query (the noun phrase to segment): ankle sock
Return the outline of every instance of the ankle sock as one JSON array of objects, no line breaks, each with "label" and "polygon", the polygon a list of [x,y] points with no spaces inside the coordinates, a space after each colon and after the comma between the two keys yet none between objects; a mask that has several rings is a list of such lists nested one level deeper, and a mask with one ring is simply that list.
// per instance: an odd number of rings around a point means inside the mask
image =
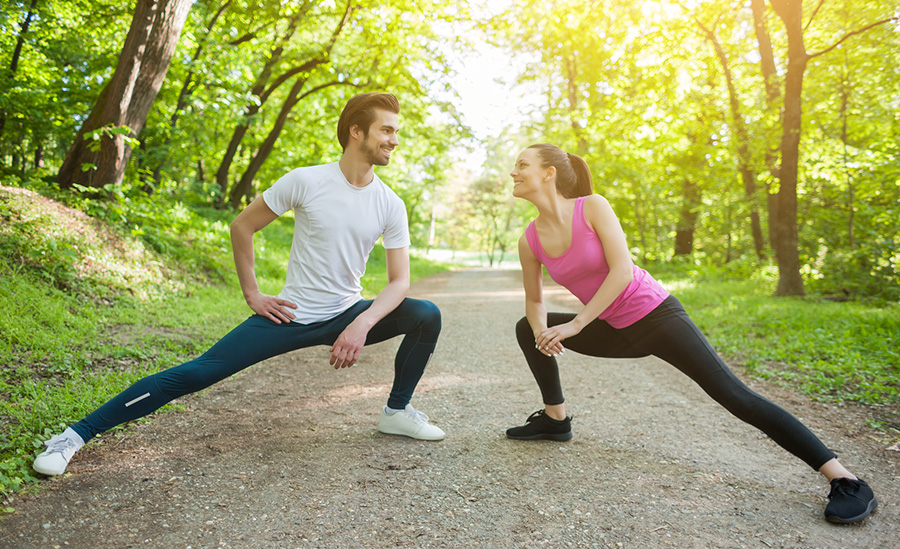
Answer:
[{"label": "ankle sock", "polygon": [[85,442],[79,434],[70,427],[68,427],[61,435],[69,438],[78,443],[80,450],[80,447],[84,446]]}]

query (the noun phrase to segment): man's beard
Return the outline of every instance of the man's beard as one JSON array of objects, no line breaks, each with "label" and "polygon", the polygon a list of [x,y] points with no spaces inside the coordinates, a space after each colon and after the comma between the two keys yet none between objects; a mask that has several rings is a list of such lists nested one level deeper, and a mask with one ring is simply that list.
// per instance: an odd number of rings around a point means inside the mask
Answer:
[{"label": "man's beard", "polygon": [[360,143],[360,149],[365,155],[367,161],[374,165],[385,166],[389,164],[390,157],[386,158],[380,154],[380,147],[372,148],[369,146],[367,140]]}]

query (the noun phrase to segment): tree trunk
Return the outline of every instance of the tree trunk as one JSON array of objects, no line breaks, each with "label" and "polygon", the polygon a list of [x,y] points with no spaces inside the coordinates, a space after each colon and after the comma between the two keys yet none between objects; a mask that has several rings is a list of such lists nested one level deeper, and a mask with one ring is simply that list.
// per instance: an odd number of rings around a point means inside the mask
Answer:
[{"label": "tree trunk", "polygon": [[[780,96],[779,87],[779,78],[775,64],[773,48],[766,24],[766,13],[765,0],[751,0],[751,8],[753,15],[755,32],[759,46],[760,64],[766,95],[765,115],[770,115],[775,121],[769,125],[764,122],[765,135],[769,135],[770,129],[775,127],[781,115],[778,105],[778,100]],[[769,242],[775,249],[777,236],[775,233],[774,220],[777,216],[777,198],[771,189],[771,184],[766,185],[767,210],[769,222],[768,227]],[[765,149],[765,165],[773,179],[777,180],[779,175],[777,164],[778,152],[775,136],[766,140]],[[763,116],[764,120],[769,116]]]},{"label": "tree trunk", "polygon": [[576,140],[576,151],[579,156],[586,156],[588,145],[584,130],[577,118],[578,99],[579,93],[577,79],[578,79],[577,52],[573,52],[567,55],[565,61],[567,76],[567,85],[570,123]]},{"label": "tree trunk", "polygon": [[327,84],[318,86],[299,96],[299,93],[306,81],[305,79],[298,79],[291,89],[288,97],[283,105],[273,126],[266,138],[251,159],[249,164],[241,178],[234,186],[229,195],[229,205],[235,209],[239,207],[244,197],[250,192],[254,178],[271,153],[278,138],[292,110],[300,100],[322,89],[336,85],[347,83],[345,82],[331,82]]},{"label": "tree trunk", "polygon": [[197,163],[196,176],[196,180],[200,182],[205,182],[206,178],[204,165],[202,156],[198,158]]},{"label": "tree trunk", "polygon": [[[841,139],[843,146],[843,156],[842,161],[846,179],[848,192],[847,201],[848,219],[847,223],[848,235],[848,244],[851,250],[855,248],[854,227],[854,216],[855,212],[854,197],[854,186],[849,167],[848,142],[848,108],[851,90],[846,73],[842,74],[841,89],[841,105],[840,109],[841,127]],[[845,69],[846,67],[846,51],[845,53]]]},{"label": "tree trunk", "polygon": [[44,168],[44,147],[42,141],[38,141],[35,147],[34,154],[34,168]]},{"label": "tree trunk", "polygon": [[[23,22],[20,25],[20,31],[17,38],[16,43],[11,60],[7,78],[10,80],[10,86],[17,72],[18,62],[21,56],[21,52],[25,41],[25,36],[29,29],[30,23],[36,14],[36,8],[38,0],[32,0],[31,4]],[[0,137],[6,124],[6,111],[0,111]]]},{"label": "tree trunk", "polygon": [[[740,104],[734,84],[732,75],[725,52],[714,33],[703,25],[698,23],[712,44],[724,73],[729,99],[733,130],[735,138],[739,172],[742,178],[745,196],[750,210],[750,218],[751,232],[757,257],[761,260],[765,260],[765,248],[756,198],[756,174],[752,168],[752,155],[749,143],[749,133],[741,113]],[[676,240],[676,255],[678,255],[678,245]]]},{"label": "tree trunk", "polygon": [[784,23],[788,40],[788,58],[785,78],[783,128],[780,151],[781,161],[779,172],[779,190],[777,194],[777,216],[769,222],[774,224],[776,238],[775,249],[779,270],[779,278],[775,294],[779,296],[802,296],[805,292],[800,271],[797,199],[799,149],[802,125],[802,97],[803,77],[809,58],[803,42],[802,3],[798,0],[772,0],[773,7]]},{"label": "tree trunk", "polygon": [[690,255],[693,250],[693,238],[696,226],[698,215],[697,211],[701,201],[701,188],[696,184],[686,178],[683,182],[683,198],[680,216],[680,220],[676,228],[676,233],[674,247],[674,255]]},{"label": "tree trunk", "polygon": [[[114,128],[128,127],[133,138],[141,132],[152,104],[160,90],[191,5],[191,0],[138,0],[133,19],[113,77],[101,93],[88,119],[79,131],[73,144],[70,148],[57,177],[60,188],[70,188],[76,184],[99,188],[109,184],[117,185],[121,183],[131,151],[123,135],[102,135],[99,141],[99,151],[91,151],[84,139],[88,133],[108,126]],[[96,168],[83,171],[84,164],[93,164]]]},{"label": "tree trunk", "polygon": [[[20,31],[16,40],[16,44],[5,79],[9,81],[9,87],[13,86],[18,67],[18,63],[21,56],[21,52],[24,45],[25,37],[28,31],[30,24],[36,13],[37,0],[33,0],[24,19],[19,25]],[[2,134],[6,124],[7,114],[3,109],[0,113],[0,146],[2,146]],[[11,166],[14,168],[18,167],[19,160],[19,156],[18,152],[13,152]],[[22,170],[21,172],[24,178],[26,164],[25,157],[22,155]],[[19,139],[18,142],[23,144],[23,139]],[[0,154],[1,160],[4,154]]]}]

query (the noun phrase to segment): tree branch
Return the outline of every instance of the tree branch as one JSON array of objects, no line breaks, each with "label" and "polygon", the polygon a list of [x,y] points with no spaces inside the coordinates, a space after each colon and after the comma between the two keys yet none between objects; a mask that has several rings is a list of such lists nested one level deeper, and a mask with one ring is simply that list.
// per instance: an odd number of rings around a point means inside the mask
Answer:
[{"label": "tree branch", "polygon": [[819,10],[822,6],[826,0],[819,0],[818,4],[813,11],[806,25],[804,26],[803,31],[805,32],[809,27],[816,16]]},{"label": "tree branch", "polygon": [[807,55],[809,59],[825,54],[832,50],[849,38],[855,35],[863,33],[877,26],[888,23],[892,21],[900,21],[900,17],[895,16],[878,21],[846,34],[839,40],[826,49],[816,53]]},{"label": "tree branch", "polygon": [[268,97],[272,93],[282,84],[291,77],[295,75],[310,71],[327,61],[324,57],[319,57],[307,61],[301,65],[293,68],[287,71],[281,75],[273,82],[271,86],[259,95],[260,99],[264,102]]}]

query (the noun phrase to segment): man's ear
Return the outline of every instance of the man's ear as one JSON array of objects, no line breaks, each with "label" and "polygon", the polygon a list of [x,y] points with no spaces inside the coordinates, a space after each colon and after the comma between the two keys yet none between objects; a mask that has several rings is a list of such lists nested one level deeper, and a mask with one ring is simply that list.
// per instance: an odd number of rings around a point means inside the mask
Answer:
[{"label": "man's ear", "polygon": [[349,128],[348,132],[350,137],[361,141],[363,139],[362,134],[363,132],[358,124],[354,124]]}]

